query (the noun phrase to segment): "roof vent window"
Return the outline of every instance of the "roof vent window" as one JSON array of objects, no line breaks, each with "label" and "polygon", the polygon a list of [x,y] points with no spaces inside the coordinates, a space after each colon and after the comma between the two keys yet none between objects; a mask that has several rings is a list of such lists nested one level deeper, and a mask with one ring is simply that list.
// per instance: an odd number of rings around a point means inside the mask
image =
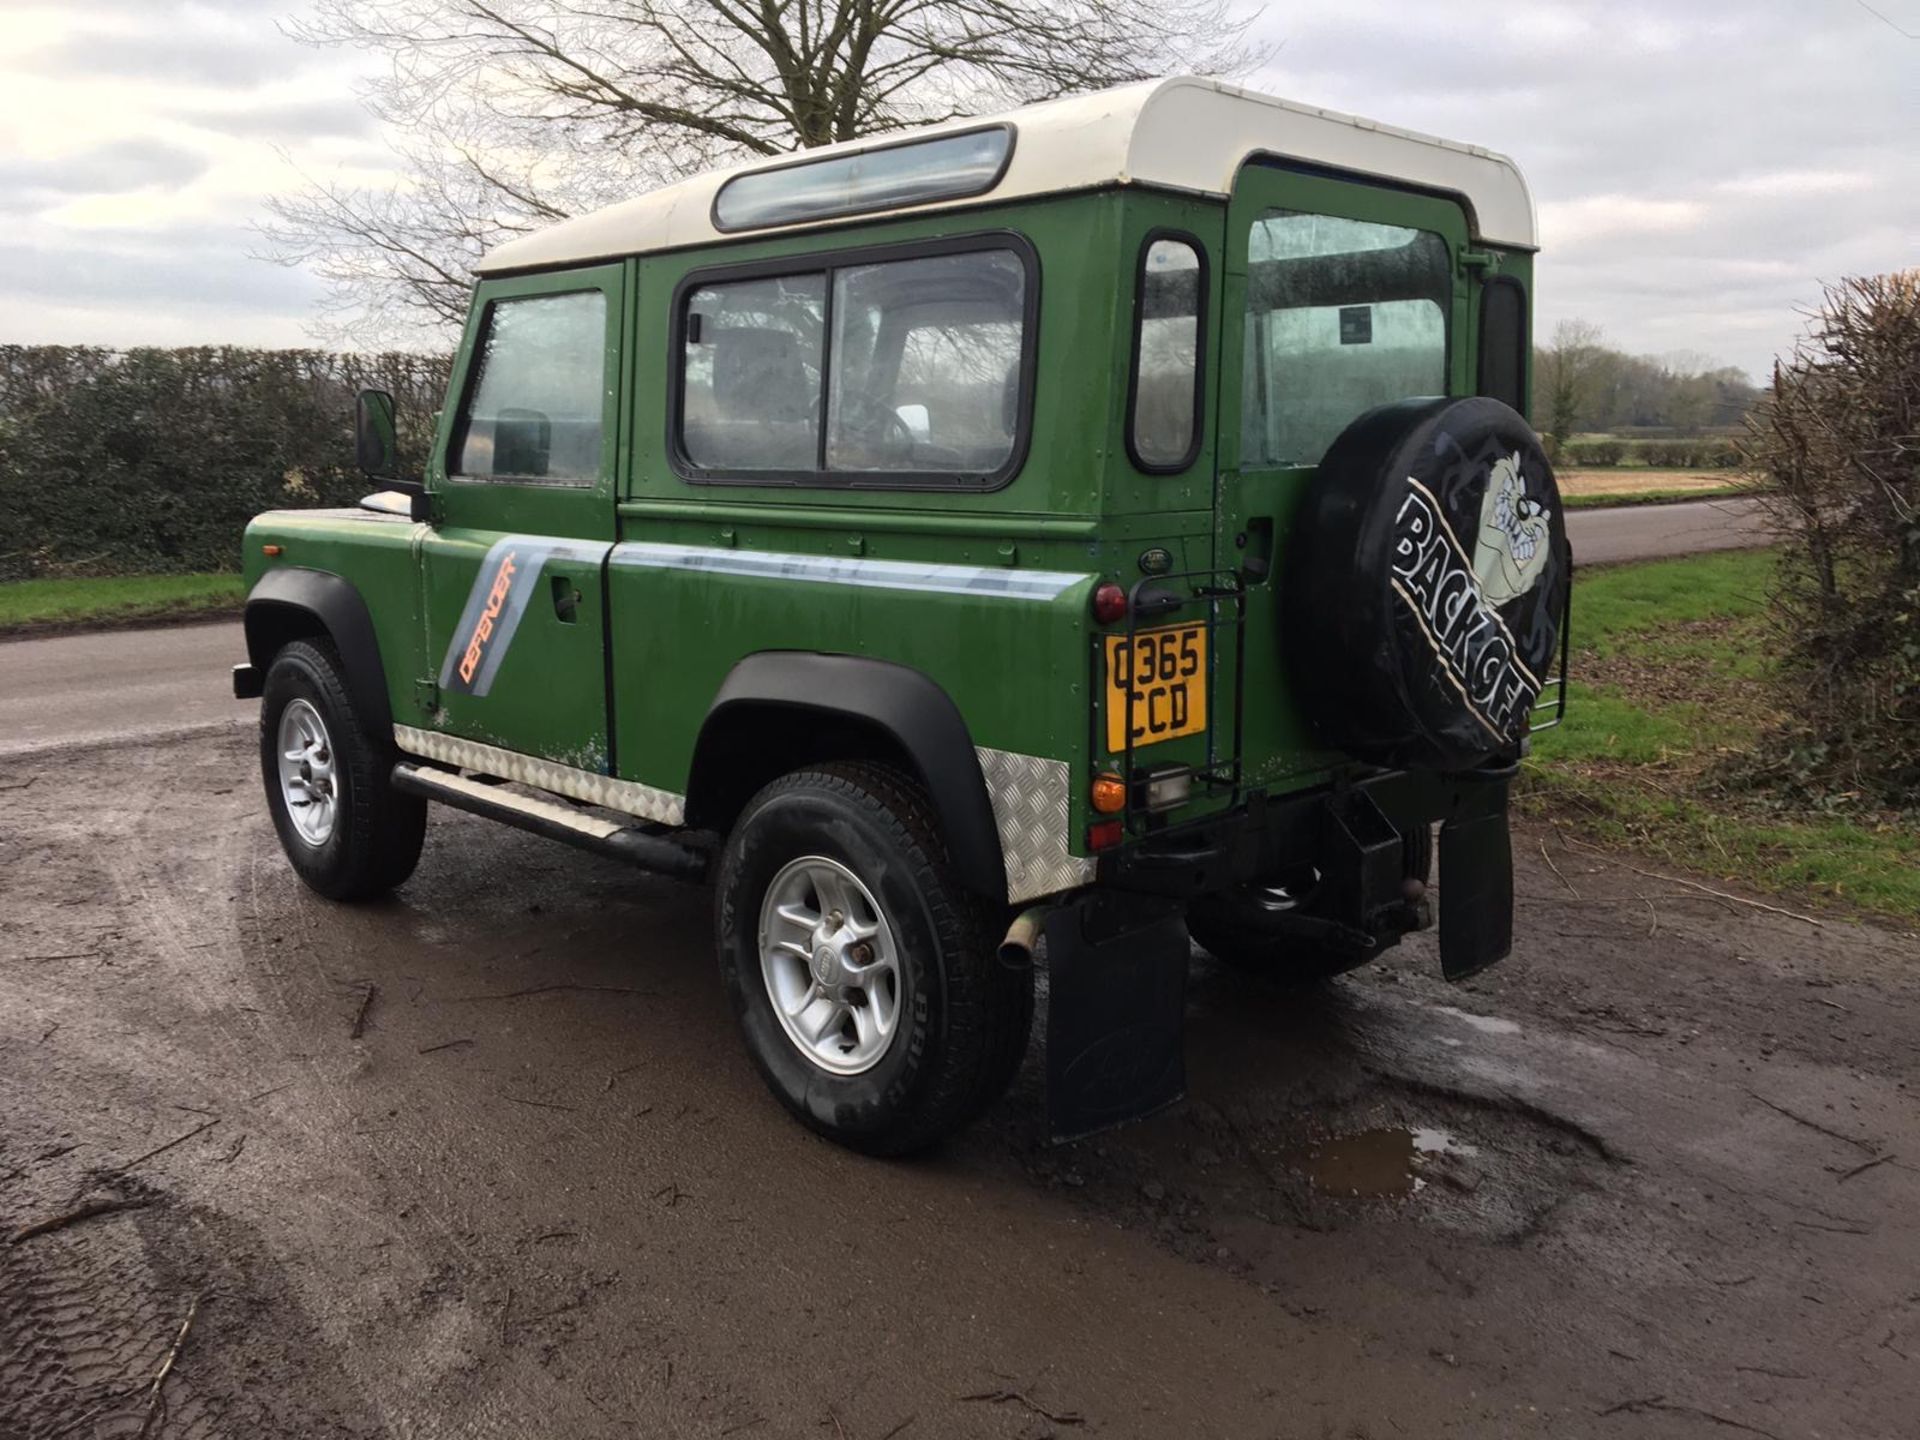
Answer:
[{"label": "roof vent window", "polygon": [[790,224],[982,194],[998,184],[1010,157],[1014,137],[1010,127],[998,126],[810,161],[803,161],[734,177],[720,187],[712,215],[717,229],[729,232]]}]

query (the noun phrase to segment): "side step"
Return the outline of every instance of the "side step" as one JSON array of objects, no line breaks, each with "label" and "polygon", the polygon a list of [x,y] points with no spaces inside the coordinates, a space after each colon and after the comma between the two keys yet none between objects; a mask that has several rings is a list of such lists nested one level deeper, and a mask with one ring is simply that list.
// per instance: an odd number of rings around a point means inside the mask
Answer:
[{"label": "side step", "polygon": [[550,800],[513,793],[484,782],[404,760],[393,767],[392,782],[397,789],[623,861],[654,872],[685,880],[704,881],[709,867],[709,855],[676,839],[637,827],[626,827]]}]

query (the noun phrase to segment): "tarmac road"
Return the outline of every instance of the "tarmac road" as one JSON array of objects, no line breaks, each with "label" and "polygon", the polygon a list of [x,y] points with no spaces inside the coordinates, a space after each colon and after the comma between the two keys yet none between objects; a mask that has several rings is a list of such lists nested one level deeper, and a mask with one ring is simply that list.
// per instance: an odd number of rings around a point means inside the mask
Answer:
[{"label": "tarmac road", "polygon": [[1300,997],[1195,960],[1188,1003],[1189,1098],[1159,1116],[1067,1147],[1043,1143],[1038,1043],[1010,1095],[935,1157],[880,1164],[807,1135],[766,1094],[740,1046],[709,953],[711,896],[453,813],[435,817],[420,873],[389,902],[338,907],[303,890],[276,851],[247,734],[215,732],[0,758],[0,1232],[69,1215],[88,1200],[139,1204],[0,1247],[0,1435],[134,1434],[153,1378],[191,1314],[168,1386],[164,1437],[447,1437],[1266,1437],[1909,1437],[1920,1406],[1920,1048],[1920,939],[1832,921],[1817,926],[1663,882],[1538,830],[1518,836],[1518,953],[1462,989],[1441,984],[1426,936],[1339,984]]},{"label": "tarmac road", "polygon": [[1577,565],[1608,564],[1673,555],[1759,547],[1770,542],[1760,501],[1737,498],[1706,501],[1568,510],[1568,526]]},{"label": "tarmac road", "polygon": [[[108,738],[218,729],[252,721],[257,705],[232,701],[227,679],[231,665],[245,658],[237,624],[225,622],[55,638],[0,641],[0,755],[57,744],[89,743]],[[1578,564],[1592,564],[1758,545],[1766,542],[1754,501],[1738,500],[1569,511],[1569,526]]]}]

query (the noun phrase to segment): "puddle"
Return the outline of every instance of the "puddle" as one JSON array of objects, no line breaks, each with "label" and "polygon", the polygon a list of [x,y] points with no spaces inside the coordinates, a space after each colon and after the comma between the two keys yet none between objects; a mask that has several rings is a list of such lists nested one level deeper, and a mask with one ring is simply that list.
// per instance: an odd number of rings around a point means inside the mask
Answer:
[{"label": "puddle", "polygon": [[1443,1155],[1470,1157],[1478,1154],[1478,1149],[1437,1128],[1380,1128],[1344,1135],[1323,1137],[1290,1156],[1292,1165],[1304,1172],[1315,1188],[1329,1194],[1365,1198],[1391,1197],[1417,1193],[1427,1184],[1419,1173],[1424,1160]]},{"label": "puddle", "polygon": [[1521,1026],[1516,1022],[1502,1018],[1471,1013],[1449,1006],[1437,1006],[1437,1010],[1441,1013],[1451,1016],[1484,1033],[1499,1035],[1512,1035],[1521,1033]]}]

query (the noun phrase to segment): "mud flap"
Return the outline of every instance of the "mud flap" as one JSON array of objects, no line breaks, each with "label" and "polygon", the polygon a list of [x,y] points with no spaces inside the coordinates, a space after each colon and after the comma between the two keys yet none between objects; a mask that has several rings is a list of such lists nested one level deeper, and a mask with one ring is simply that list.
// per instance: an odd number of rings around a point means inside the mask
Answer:
[{"label": "mud flap", "polygon": [[1440,901],[1439,946],[1444,978],[1459,981],[1505,958],[1511,950],[1513,926],[1513,886],[1510,830],[1504,803],[1496,812],[1448,820],[1441,826],[1439,840]]},{"label": "mud flap", "polygon": [[1184,1096],[1184,992],[1191,945],[1181,909],[1116,895],[1099,895],[1053,911],[1046,926],[1049,997],[1046,1058],[1048,1129],[1054,1142],[1075,1139],[1162,1108]]}]

